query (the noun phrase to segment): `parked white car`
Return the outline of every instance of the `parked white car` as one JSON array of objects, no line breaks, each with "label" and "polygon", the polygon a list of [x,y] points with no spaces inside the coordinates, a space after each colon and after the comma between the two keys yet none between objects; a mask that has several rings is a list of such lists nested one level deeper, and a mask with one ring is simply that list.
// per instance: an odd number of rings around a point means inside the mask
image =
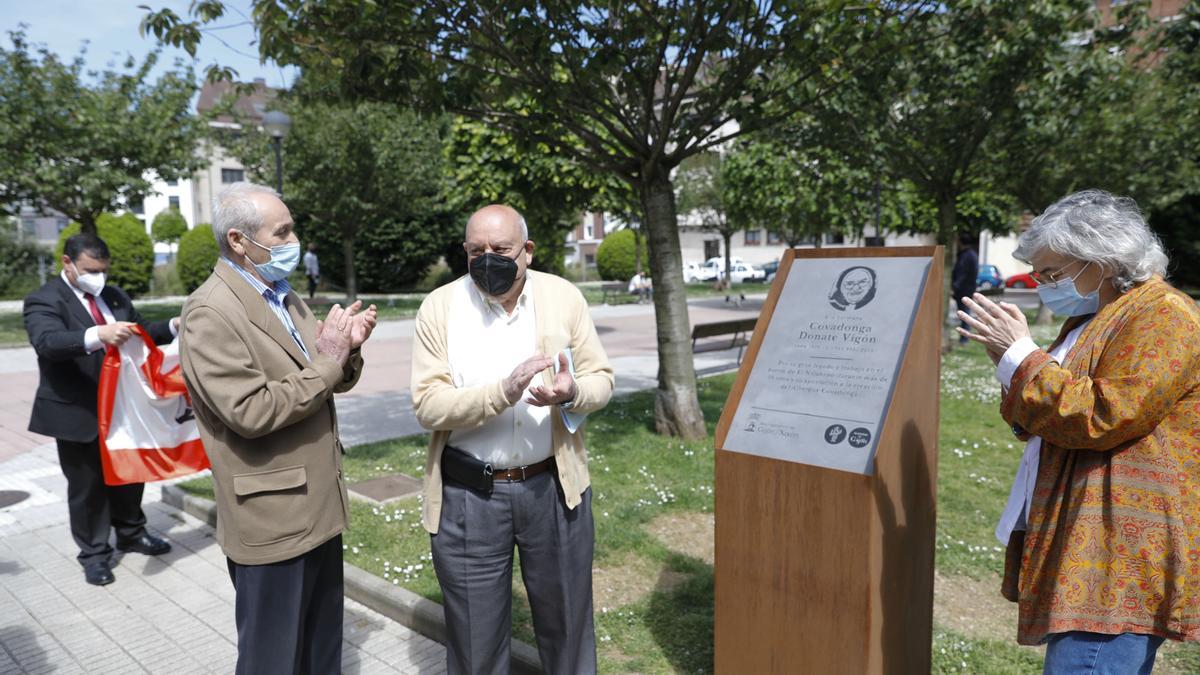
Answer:
[{"label": "parked white car", "polygon": [[[733,283],[762,282],[766,280],[766,274],[762,269],[740,262],[736,262],[731,265],[730,276]],[[719,278],[724,278],[724,270],[722,269],[719,274]]]},{"label": "parked white car", "polygon": [[688,262],[684,264],[683,273],[685,282],[690,283],[695,283],[712,281],[717,278],[717,269],[705,263]]}]

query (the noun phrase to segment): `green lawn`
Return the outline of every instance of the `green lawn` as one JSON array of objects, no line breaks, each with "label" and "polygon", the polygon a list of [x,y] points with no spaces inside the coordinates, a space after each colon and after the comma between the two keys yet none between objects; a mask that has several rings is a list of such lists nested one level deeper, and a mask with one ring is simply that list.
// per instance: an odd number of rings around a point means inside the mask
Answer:
[{"label": "green lawn", "polygon": [[[688,443],[655,435],[652,428],[653,393],[642,392],[616,398],[607,409],[591,417],[588,429],[596,527],[596,629],[602,672],[711,672],[713,571],[693,545],[703,537],[670,541],[657,538],[651,531],[664,532],[663,523],[701,522],[713,509],[713,441]],[[978,579],[987,592],[997,592],[1004,554],[991,532],[1005,501],[1023,446],[1002,423],[997,412],[999,389],[983,349],[974,345],[948,354],[943,370],[938,492],[937,568],[940,574]],[[379,509],[355,502],[346,539],[346,561],[438,602],[440,595],[429,556],[428,536],[420,526],[418,500],[411,498]],[[1037,673],[1041,654],[1015,646],[1012,626],[993,636],[968,636],[936,624],[932,643],[935,673]],[[420,477],[425,457],[424,435],[353,447],[346,456],[345,473],[351,482],[398,472]],[[734,377],[727,375],[700,380],[700,398],[711,433]],[[1160,672],[1200,672],[1200,648],[1170,646],[1162,653]],[[521,640],[534,640],[518,569],[514,571],[514,632]],[[1034,337],[1043,345],[1055,334],[1056,327],[1038,327]],[[184,486],[201,494],[212,491],[208,478]],[[960,611],[970,613],[972,600],[969,596]]]}]

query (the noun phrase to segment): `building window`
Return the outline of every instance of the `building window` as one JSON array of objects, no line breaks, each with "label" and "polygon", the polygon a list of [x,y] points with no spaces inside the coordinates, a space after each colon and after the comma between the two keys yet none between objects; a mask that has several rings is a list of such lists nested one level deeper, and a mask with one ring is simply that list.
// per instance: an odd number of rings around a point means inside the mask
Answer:
[{"label": "building window", "polygon": [[762,230],[746,230],[744,234],[744,244],[748,246],[754,246],[761,245],[762,241]]},{"label": "building window", "polygon": [[590,253],[584,254],[585,265],[591,265],[595,264],[595,255]]},{"label": "building window", "polygon": [[169,179],[165,181],[165,182],[167,186],[173,187],[178,185],[178,183],[177,179]]},{"label": "building window", "polygon": [[57,231],[60,233],[68,227],[69,221],[65,218],[61,218],[56,221]]},{"label": "building window", "polygon": [[221,175],[222,183],[229,184],[229,183],[240,182],[244,180],[244,169],[221,168]]},{"label": "building window", "polygon": [[594,226],[592,222],[587,222],[584,227],[584,239],[589,240],[594,238]]},{"label": "building window", "polygon": [[22,218],[21,222],[23,234],[32,236],[36,235],[37,229],[37,224],[35,219],[31,218]]},{"label": "building window", "polygon": [[767,231],[767,245],[778,245],[782,243],[782,239],[778,232]]},{"label": "building window", "polygon": [[843,234],[839,233],[825,233],[824,238],[825,244],[845,244],[845,238]]},{"label": "building window", "polygon": [[169,204],[169,208],[177,211],[180,210],[180,198],[177,196],[169,196],[168,199]]},{"label": "building window", "polygon": [[139,200],[130,204],[130,211],[136,215],[144,215],[144,203],[140,200]]}]

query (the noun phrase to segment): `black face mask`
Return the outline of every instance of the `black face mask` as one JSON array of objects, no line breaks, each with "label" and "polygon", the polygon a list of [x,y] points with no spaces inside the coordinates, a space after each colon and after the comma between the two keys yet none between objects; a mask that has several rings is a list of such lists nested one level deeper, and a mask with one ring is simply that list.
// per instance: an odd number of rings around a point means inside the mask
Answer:
[{"label": "black face mask", "polygon": [[515,282],[518,269],[518,265],[514,259],[490,251],[477,257],[469,264],[469,271],[470,275],[478,287],[490,296],[497,297],[509,291]]}]

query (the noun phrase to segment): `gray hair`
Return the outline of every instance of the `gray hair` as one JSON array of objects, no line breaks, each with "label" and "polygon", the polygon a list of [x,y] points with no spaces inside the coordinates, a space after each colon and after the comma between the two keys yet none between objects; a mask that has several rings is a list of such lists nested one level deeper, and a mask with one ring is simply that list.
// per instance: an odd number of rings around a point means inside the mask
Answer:
[{"label": "gray hair", "polygon": [[213,219],[212,228],[220,251],[224,256],[229,254],[227,234],[231,230],[237,230],[249,235],[253,236],[263,224],[263,220],[252,197],[255,195],[264,194],[280,198],[279,194],[269,187],[249,182],[240,181],[229,184],[218,192],[213,203]]},{"label": "gray hair", "polygon": [[1046,250],[1081,261],[1096,263],[1113,276],[1114,286],[1123,293],[1156,275],[1165,275],[1168,259],[1160,240],[1149,228],[1135,201],[1127,197],[1118,197],[1101,190],[1090,189],[1074,193],[1059,200],[1032,221],[1031,225],[1019,238],[1013,257],[1027,263],[1040,251]]}]

